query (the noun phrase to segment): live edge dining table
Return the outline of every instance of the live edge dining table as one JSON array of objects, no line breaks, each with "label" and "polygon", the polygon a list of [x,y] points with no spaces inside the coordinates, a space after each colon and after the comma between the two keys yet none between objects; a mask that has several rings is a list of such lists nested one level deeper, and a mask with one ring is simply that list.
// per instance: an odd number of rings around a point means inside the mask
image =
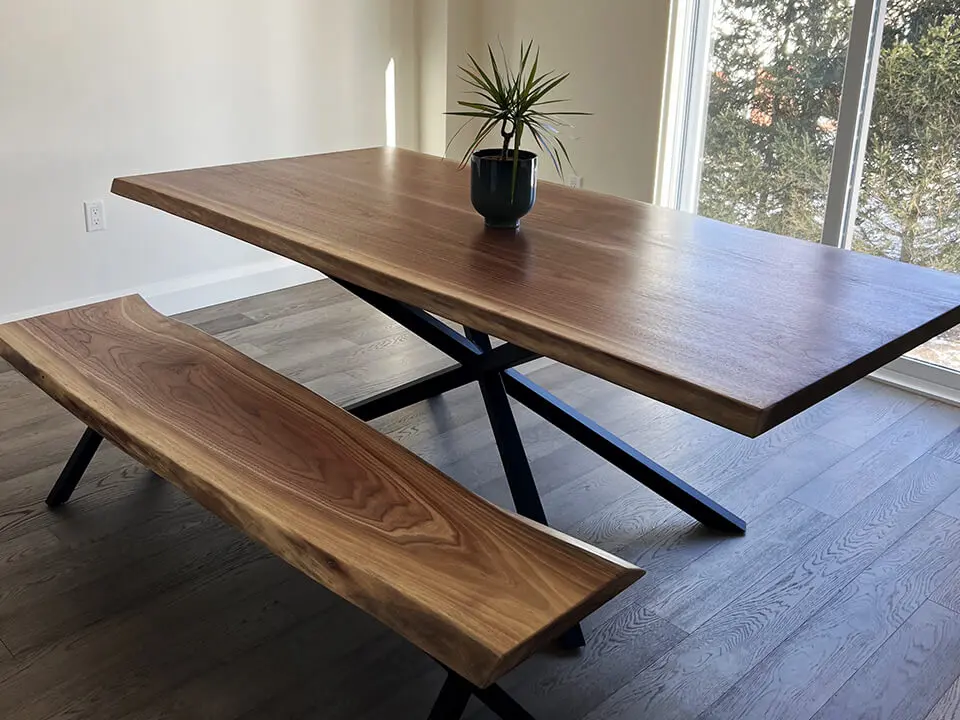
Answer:
[{"label": "live edge dining table", "polygon": [[[222,232],[316,269],[453,358],[449,368],[348,407],[366,421],[472,382],[478,382],[518,513],[547,523],[511,408],[511,396],[705,525],[732,533],[744,532],[745,522],[523,375],[515,367],[540,356],[552,358],[742,434],[755,438],[960,322],[960,276],[734,226],[625,199],[541,182],[535,207],[518,232],[486,229],[469,202],[469,175],[452,162],[401,149],[370,149],[116,179],[113,192]],[[462,324],[462,335],[434,315]],[[506,342],[493,348],[490,335]]]}]

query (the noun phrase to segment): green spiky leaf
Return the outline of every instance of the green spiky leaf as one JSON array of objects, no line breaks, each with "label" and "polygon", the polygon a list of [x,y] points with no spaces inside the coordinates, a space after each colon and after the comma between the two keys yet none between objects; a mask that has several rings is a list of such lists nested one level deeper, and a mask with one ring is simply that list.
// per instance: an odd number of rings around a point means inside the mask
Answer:
[{"label": "green spiky leaf", "polygon": [[448,115],[467,118],[451,139],[447,149],[469,124],[479,122],[479,127],[460,164],[465,167],[473,153],[488,136],[498,129],[502,140],[502,160],[513,158],[511,200],[515,195],[522,138],[528,133],[562,178],[565,166],[573,168],[568,151],[559,136],[561,128],[572,127],[564,118],[572,116],[585,116],[591,113],[554,109],[569,100],[549,98],[570,74],[540,70],[540,50],[530,41],[520,45],[519,63],[515,71],[501,43],[499,57],[491,45],[487,45],[488,68],[483,67],[472,54],[467,53],[468,63],[459,67],[461,80],[468,86],[467,99],[457,101],[461,110],[449,111]]}]

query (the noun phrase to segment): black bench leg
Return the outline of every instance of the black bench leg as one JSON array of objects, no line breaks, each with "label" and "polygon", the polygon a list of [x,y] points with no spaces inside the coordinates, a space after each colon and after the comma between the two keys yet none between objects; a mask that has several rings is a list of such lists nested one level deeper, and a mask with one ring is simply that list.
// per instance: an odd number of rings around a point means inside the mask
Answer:
[{"label": "black bench leg", "polygon": [[501,688],[495,685],[482,689],[475,686],[462,677],[448,670],[448,675],[430,714],[428,720],[460,720],[467,706],[471,695],[474,695],[502,720],[535,720],[535,718]]},{"label": "black bench leg", "polygon": [[[478,380],[497,446],[516,510],[521,515],[547,526],[547,519],[510,403],[501,372],[483,374]],[[566,631],[559,639],[560,645],[566,649],[585,647],[585,642],[580,626],[576,625]],[[491,344],[488,335],[466,328],[467,337],[485,351],[490,351]]]},{"label": "black bench leg", "polygon": [[93,429],[87,428],[62,471],[46,500],[46,504],[51,507],[56,507],[65,503],[69,500],[78,483],[104,438]]},{"label": "black bench leg", "polygon": [[533,716],[528,712],[515,700],[496,684],[484,689],[477,689],[473,692],[490,710],[503,720],[536,720]]},{"label": "black bench leg", "polygon": [[428,720],[460,720],[466,708],[474,687],[462,677],[452,672],[448,672],[448,676],[430,713]]}]

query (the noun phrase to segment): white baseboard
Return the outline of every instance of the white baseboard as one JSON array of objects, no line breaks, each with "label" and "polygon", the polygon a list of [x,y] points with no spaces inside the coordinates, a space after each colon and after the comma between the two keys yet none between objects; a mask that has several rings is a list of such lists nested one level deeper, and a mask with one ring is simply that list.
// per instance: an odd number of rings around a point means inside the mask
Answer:
[{"label": "white baseboard", "polygon": [[158,311],[167,315],[172,315],[323,279],[324,275],[309,267],[282,258],[267,262],[219,272],[147,288],[141,294]]},{"label": "white baseboard", "polygon": [[0,323],[4,323],[136,293],[141,295],[159,312],[171,315],[322,279],[324,275],[313,269],[283,258],[209,273],[203,273],[172,281],[167,281],[86,298],[81,298],[57,304],[34,308],[0,317]]}]

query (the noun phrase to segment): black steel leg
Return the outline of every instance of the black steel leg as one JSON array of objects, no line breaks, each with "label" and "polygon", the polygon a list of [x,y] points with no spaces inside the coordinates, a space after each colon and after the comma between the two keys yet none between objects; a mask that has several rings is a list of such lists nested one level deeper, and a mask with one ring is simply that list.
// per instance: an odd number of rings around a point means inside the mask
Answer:
[{"label": "black steel leg", "polygon": [[363,421],[369,421],[473,382],[475,374],[470,368],[456,366],[439,371],[363,400],[344,407],[343,408]]},{"label": "black steel leg", "polygon": [[462,335],[423,310],[351,284],[337,280],[341,285],[386,314],[459,363],[462,369],[446,371],[400,387],[396,393],[389,392],[349,407],[350,411],[363,419],[373,418],[459,385],[468,374],[479,382],[518,513],[545,523],[543,510],[505,392],[702,523],[717,530],[739,534],[745,532],[745,522],[597,424],[511,368],[536,357],[534,353],[508,343],[493,349],[488,337],[483,333],[469,329]]},{"label": "black steel leg", "polygon": [[428,720],[460,720],[466,708],[474,687],[462,677],[452,672],[448,672],[448,676],[430,713]]},{"label": "black steel leg", "polygon": [[515,700],[501,688],[497,684],[484,689],[477,689],[473,692],[488,708],[503,720],[535,720],[534,716],[527,711]]},{"label": "black steel leg", "polygon": [[[517,512],[526,517],[546,525],[546,517],[518,429],[500,373],[491,373],[478,378],[483,399]],[[490,342],[488,336],[466,328],[467,337],[484,350],[489,350]]]},{"label": "black steel leg", "polygon": [[558,398],[514,370],[505,370],[503,380],[507,392],[521,403],[573,438],[637,480],[683,511],[707,526],[716,530],[736,534],[744,534],[746,526],[744,521],[633,448],[598,424]]},{"label": "black steel leg", "polygon": [[[547,519],[505,388],[502,373],[486,373],[477,378],[516,510],[521,515],[547,526]],[[583,647],[585,642],[580,626],[576,625],[565,632],[559,639],[561,646],[568,649]],[[467,337],[483,350],[489,351],[491,342],[485,334],[466,328]]]},{"label": "black steel leg", "polygon": [[386,297],[339,279],[331,278],[344,288],[403,326],[413,333],[459,362],[463,363],[480,354],[479,349],[466,338],[433,316],[420,309]]},{"label": "black steel leg", "polygon": [[465,679],[448,669],[448,676],[432,709],[428,720],[460,720],[467,706],[471,695],[474,695],[502,720],[535,720],[535,718],[496,684],[482,689],[475,686]]},{"label": "black steel leg", "polygon": [[479,380],[482,395],[516,510],[519,514],[546,525],[546,517],[518,429],[501,379],[498,374]]},{"label": "black steel leg", "polygon": [[62,471],[46,500],[46,504],[51,507],[56,507],[65,503],[69,500],[78,483],[104,438],[92,428],[87,428]]}]

